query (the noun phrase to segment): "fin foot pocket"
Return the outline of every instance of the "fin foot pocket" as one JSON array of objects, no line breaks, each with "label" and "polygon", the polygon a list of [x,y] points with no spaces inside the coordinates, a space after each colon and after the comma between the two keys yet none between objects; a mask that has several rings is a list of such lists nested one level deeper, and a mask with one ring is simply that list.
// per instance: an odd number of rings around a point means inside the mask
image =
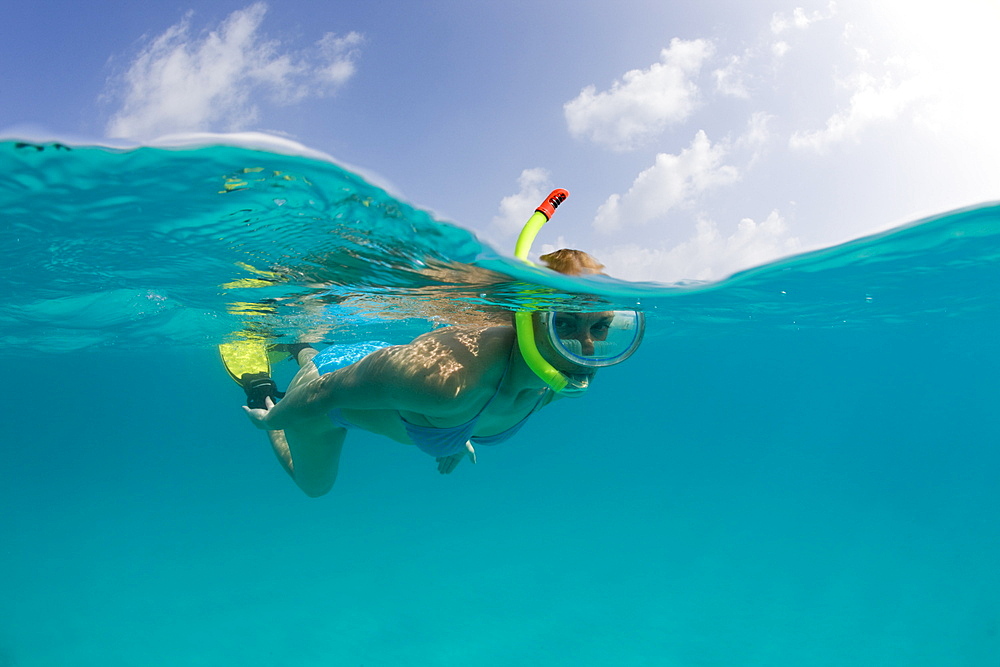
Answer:
[{"label": "fin foot pocket", "polygon": [[266,373],[244,373],[240,379],[240,383],[243,388],[247,398],[247,407],[265,409],[265,399],[269,397],[274,401],[284,396],[284,392],[279,392],[273,379]]}]

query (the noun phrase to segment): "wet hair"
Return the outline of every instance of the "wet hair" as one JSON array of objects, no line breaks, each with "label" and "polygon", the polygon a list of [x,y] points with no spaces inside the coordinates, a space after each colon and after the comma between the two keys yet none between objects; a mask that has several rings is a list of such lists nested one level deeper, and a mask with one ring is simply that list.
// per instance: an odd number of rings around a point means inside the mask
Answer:
[{"label": "wet hair", "polygon": [[540,256],[540,260],[550,269],[566,275],[589,275],[601,273],[604,265],[584,251],[571,249],[560,249],[548,254]]}]

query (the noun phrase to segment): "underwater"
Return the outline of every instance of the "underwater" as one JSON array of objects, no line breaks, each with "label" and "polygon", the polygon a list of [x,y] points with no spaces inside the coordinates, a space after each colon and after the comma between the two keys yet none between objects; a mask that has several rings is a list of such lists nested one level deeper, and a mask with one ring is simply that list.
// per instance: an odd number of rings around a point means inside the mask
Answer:
[{"label": "underwater", "polygon": [[[718,282],[632,283],[601,275],[570,277],[520,261],[319,155],[216,142],[126,148],[0,140],[0,354],[8,371],[0,496],[0,666],[334,665],[983,666],[1000,664],[1000,380],[1000,299],[1000,203],[985,203],[744,271]],[[426,453],[368,433],[352,432],[344,448],[336,487],[322,499],[307,498],[279,468],[265,438],[243,415],[244,395],[220,362],[218,345],[249,336],[277,343],[406,343],[420,334],[524,309],[573,308],[597,301],[606,309],[636,309],[645,315],[644,343],[625,364],[601,370],[586,396],[548,406],[503,446],[480,449],[477,462],[442,477]],[[281,388],[295,375],[295,363],[276,360],[272,373]]]}]

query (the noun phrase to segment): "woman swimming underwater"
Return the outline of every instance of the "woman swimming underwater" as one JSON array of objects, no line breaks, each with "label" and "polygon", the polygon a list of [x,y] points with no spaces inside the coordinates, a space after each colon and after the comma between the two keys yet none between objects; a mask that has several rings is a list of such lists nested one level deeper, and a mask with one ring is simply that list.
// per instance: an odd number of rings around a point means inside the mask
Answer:
[{"label": "woman swimming underwater", "polygon": [[[349,429],[361,429],[415,446],[437,459],[439,473],[448,474],[466,457],[476,462],[476,445],[494,446],[511,438],[534,412],[562,396],[577,396],[585,392],[597,368],[617,364],[632,354],[641,341],[644,326],[641,313],[631,310],[590,312],[545,311],[517,313],[516,326],[445,327],[420,336],[408,344],[391,346],[386,344],[332,345],[319,352],[306,345],[292,347],[300,368],[280,402],[265,398],[263,407],[244,407],[255,426],[268,432],[270,442],[283,467],[307,496],[324,496],[335,483],[342,446]],[[603,266],[581,250],[561,250],[541,257],[548,267],[569,275],[597,274]]]}]

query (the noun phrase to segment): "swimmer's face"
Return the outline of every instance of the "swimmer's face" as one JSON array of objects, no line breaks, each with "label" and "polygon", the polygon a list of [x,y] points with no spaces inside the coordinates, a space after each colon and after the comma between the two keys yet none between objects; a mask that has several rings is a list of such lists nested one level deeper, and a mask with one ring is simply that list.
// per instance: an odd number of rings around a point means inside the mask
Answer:
[{"label": "swimmer's face", "polygon": [[607,312],[583,313],[557,312],[553,314],[554,328],[559,339],[571,339],[579,341],[581,345],[581,351],[584,356],[590,356],[594,355],[595,341],[605,341],[614,316],[614,311],[605,311]]},{"label": "swimmer's face", "polygon": [[[595,342],[606,340],[614,315],[613,311],[591,313],[555,312],[551,314],[552,322],[557,337],[566,340],[577,340],[580,344],[580,354],[585,356],[594,354]],[[547,326],[542,324],[536,315],[534,330],[536,343],[543,357],[554,367],[564,373],[575,375],[593,375],[595,369],[578,366],[556,351],[549,337]]]}]

